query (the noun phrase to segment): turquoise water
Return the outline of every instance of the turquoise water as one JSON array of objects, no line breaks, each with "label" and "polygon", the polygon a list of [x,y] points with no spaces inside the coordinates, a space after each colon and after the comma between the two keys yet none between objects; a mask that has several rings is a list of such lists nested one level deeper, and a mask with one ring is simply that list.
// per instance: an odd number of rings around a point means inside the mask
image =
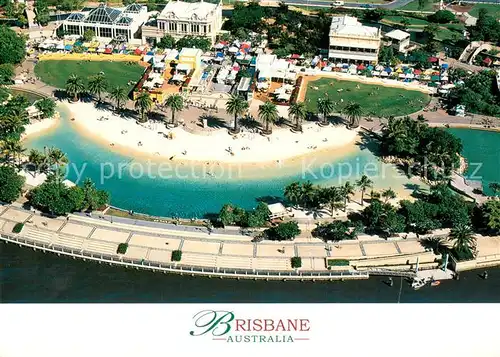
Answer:
[{"label": "turquoise water", "polygon": [[[406,179],[396,177],[398,172],[391,166],[381,164],[369,150],[358,148],[351,154],[339,159],[334,159],[327,165],[316,164],[313,170],[303,170],[300,164],[295,170],[272,168],[272,178],[261,179],[251,178],[228,178],[227,173],[216,179],[211,177],[195,178],[201,174],[201,167],[194,168],[186,166],[178,168],[180,177],[159,178],[159,169],[155,161],[149,170],[147,160],[135,160],[131,157],[114,152],[77,132],[71,122],[67,119],[69,115],[66,108],[60,108],[63,119],[57,128],[44,135],[25,142],[28,148],[58,147],[66,153],[70,161],[67,177],[71,180],[78,183],[78,173],[83,169],[81,178],[90,177],[95,181],[98,187],[108,190],[111,195],[111,203],[116,206],[144,213],[161,216],[201,217],[206,213],[217,213],[223,204],[230,202],[246,208],[254,208],[258,198],[271,200],[282,196],[284,186],[296,180],[309,180],[317,184],[339,184],[348,179],[352,182],[364,172],[372,177],[377,187],[391,187],[396,190],[402,189]],[[138,177],[141,166],[143,171],[151,173]],[[376,178],[383,173],[387,178],[383,180]],[[111,176],[111,166],[116,173]],[[100,177],[112,176],[103,180]]]},{"label": "turquoise water", "polygon": [[468,178],[482,181],[485,194],[493,195],[493,193],[488,186],[490,182],[500,182],[500,132],[496,132],[490,131],[452,128],[448,130],[461,139],[463,143],[463,156],[467,159],[469,166],[466,175]]}]

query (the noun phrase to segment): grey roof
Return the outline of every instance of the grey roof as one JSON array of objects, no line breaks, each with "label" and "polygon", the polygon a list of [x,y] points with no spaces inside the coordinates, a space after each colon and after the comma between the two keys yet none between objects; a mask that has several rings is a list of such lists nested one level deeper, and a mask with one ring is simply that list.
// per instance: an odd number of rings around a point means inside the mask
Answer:
[{"label": "grey roof", "polygon": [[139,13],[141,11],[142,7],[143,6],[135,3],[133,4],[131,4],[126,7],[125,12],[132,13]]},{"label": "grey roof", "polygon": [[116,20],[116,24],[125,25],[127,25],[133,22],[132,18],[126,16],[122,16],[117,22]]},{"label": "grey roof", "polygon": [[71,13],[67,18],[68,21],[77,22],[81,22],[85,16],[83,14],[79,13]]},{"label": "grey roof", "polygon": [[104,4],[100,4],[96,9],[92,10],[88,16],[85,21],[87,22],[98,23],[111,24],[120,16],[121,12],[120,10],[108,7]]}]

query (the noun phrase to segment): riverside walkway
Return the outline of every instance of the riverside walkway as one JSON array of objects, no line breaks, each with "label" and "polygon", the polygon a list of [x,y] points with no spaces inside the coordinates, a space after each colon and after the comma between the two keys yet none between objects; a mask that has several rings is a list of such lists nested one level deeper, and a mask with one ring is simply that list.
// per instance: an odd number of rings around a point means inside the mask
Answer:
[{"label": "riverside walkway", "polygon": [[[74,257],[125,266],[161,271],[224,277],[278,279],[368,279],[370,268],[388,261],[402,269],[408,270],[411,266],[405,265],[408,256],[414,259],[417,255],[432,258],[432,253],[425,250],[417,239],[401,239],[388,241],[380,239],[362,239],[337,243],[325,243],[318,239],[307,237],[298,238],[290,242],[252,242],[250,237],[235,234],[209,234],[201,229],[197,231],[133,225],[107,221],[95,218],[77,216],[50,218],[14,206],[0,206],[0,231],[2,240],[33,248]],[[357,269],[342,267],[326,269],[326,258],[335,259],[349,259]],[[297,271],[291,267],[291,257],[302,257],[302,268]],[[171,255],[174,250],[182,250],[182,260],[177,263],[171,262]],[[128,243],[128,248],[125,254],[116,254],[119,243]],[[11,233],[16,223],[25,223],[20,234]],[[500,255],[500,240],[488,243]]]}]

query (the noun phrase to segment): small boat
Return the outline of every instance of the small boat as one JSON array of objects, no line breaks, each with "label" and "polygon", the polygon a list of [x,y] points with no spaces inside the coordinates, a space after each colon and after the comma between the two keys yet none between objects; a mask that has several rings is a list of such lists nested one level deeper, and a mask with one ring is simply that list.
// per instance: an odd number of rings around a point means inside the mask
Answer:
[{"label": "small boat", "polygon": [[438,286],[440,285],[440,281],[438,280],[433,280],[430,285],[434,287],[434,286]]},{"label": "small boat", "polygon": [[426,279],[422,278],[415,278],[412,283],[411,287],[415,290],[417,290],[421,288],[426,285],[427,282]]}]

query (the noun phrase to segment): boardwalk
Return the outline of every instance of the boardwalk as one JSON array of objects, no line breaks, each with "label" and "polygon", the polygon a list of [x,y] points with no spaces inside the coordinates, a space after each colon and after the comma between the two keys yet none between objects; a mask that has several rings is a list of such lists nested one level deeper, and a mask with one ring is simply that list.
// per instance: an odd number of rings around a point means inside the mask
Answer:
[{"label": "boardwalk", "polygon": [[[36,244],[38,248],[79,257],[90,257],[97,260],[101,257],[109,261],[127,263],[163,269],[203,270],[205,274],[220,272],[240,271],[249,274],[296,274],[291,265],[291,258],[298,255],[303,259],[299,277],[320,275],[330,278],[341,273],[339,270],[331,271],[326,268],[325,258],[347,259],[360,266],[366,267],[381,263],[386,259],[393,260],[401,255],[430,254],[414,239],[407,239],[398,243],[377,238],[349,241],[332,244],[313,238],[299,238],[291,242],[276,242],[266,241],[258,243],[251,242],[251,237],[243,236],[236,233],[222,234],[213,233],[209,235],[203,230],[179,230],[168,228],[133,225],[80,216],[52,219],[15,207],[0,207],[0,230],[4,240],[16,241],[24,245],[32,246]],[[171,262],[171,255],[174,250],[182,250],[182,260],[178,263]],[[128,243],[127,252],[123,255],[116,254],[119,243]],[[12,233],[13,226],[19,222],[25,224],[21,233],[17,235]],[[406,258],[395,263],[398,270],[404,270]],[[343,268],[342,274],[352,275],[348,270],[354,271],[353,267]],[[366,269],[355,276],[366,276]]]}]

